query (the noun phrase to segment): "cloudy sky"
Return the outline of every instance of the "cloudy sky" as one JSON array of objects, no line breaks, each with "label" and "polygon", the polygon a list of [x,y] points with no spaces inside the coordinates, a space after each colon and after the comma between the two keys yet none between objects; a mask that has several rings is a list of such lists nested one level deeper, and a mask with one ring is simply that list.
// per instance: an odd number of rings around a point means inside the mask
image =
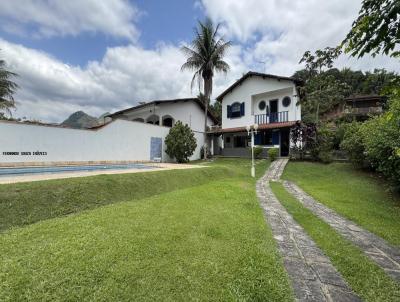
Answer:
[{"label": "cloudy sky", "polygon": [[[180,46],[191,41],[197,20],[209,16],[216,22],[222,23],[221,33],[234,43],[226,58],[231,67],[229,74],[216,76],[213,98],[248,70],[289,76],[302,67],[298,62],[304,52],[338,44],[349,30],[360,8],[361,0],[338,0],[332,1],[310,0],[207,0],[198,1],[178,0],[161,1],[151,0],[53,0],[5,0],[0,2],[0,57],[7,61],[8,68],[20,75],[16,80],[21,87],[15,97],[17,101],[17,110],[13,112],[13,116],[37,119],[46,122],[60,122],[73,112],[81,110],[96,116],[135,105],[140,101],[191,96],[199,92],[190,90],[191,73],[179,71],[185,59],[179,50]],[[378,67],[400,72],[400,62],[383,56],[374,58],[366,57],[361,60],[342,56],[335,65],[340,68],[346,66],[367,71]]]}]

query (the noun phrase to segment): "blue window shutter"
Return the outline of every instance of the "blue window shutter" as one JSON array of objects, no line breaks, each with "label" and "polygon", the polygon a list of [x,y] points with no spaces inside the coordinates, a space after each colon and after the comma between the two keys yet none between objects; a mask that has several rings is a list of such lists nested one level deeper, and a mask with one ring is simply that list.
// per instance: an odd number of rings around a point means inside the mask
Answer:
[{"label": "blue window shutter", "polygon": [[272,144],[274,145],[278,145],[279,143],[279,131],[273,131],[272,134]]},{"label": "blue window shutter", "polygon": [[261,145],[261,133],[257,133],[255,136],[255,145]]},{"label": "blue window shutter", "polygon": [[231,106],[229,105],[227,105],[227,118],[230,118],[231,116]]},{"label": "blue window shutter", "polygon": [[243,101],[240,105],[240,112],[241,116],[244,116],[245,114],[245,104]]}]

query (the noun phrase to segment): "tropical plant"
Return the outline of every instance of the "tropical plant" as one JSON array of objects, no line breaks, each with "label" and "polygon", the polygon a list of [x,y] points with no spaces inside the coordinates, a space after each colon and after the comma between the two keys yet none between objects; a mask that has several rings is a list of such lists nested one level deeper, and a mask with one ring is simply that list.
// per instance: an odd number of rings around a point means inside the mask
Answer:
[{"label": "tropical plant", "polygon": [[221,102],[216,101],[213,103],[210,102],[210,99],[207,100],[205,96],[202,92],[200,92],[197,97],[200,101],[202,103],[206,106],[206,102],[209,110],[214,117],[217,121],[220,126],[222,119],[222,106]]},{"label": "tropical plant", "polygon": [[[254,158],[258,159],[261,158],[263,152],[263,148],[260,146],[255,146],[253,149],[254,154]],[[250,154],[251,156],[251,152],[252,152],[250,147]]]},{"label": "tropical plant", "polygon": [[181,121],[177,121],[174,126],[170,129],[168,134],[165,139],[166,148],[166,152],[171,158],[175,158],[178,163],[188,162],[191,155],[192,156],[197,146],[196,139],[193,132],[190,127],[186,124],[184,125]]},{"label": "tropical plant", "polygon": [[[195,71],[191,83],[192,89],[197,79],[197,81],[200,91],[203,86],[203,93],[206,100],[205,102],[204,141],[207,142],[207,121],[209,100],[212,93],[213,83],[213,77],[215,72],[220,72],[227,73],[231,67],[223,60],[227,50],[232,45],[230,41],[224,41],[224,39],[218,36],[220,25],[215,26],[210,19],[207,19],[203,22],[199,22],[198,26],[195,30],[195,37],[190,46],[183,46],[181,49],[184,54],[187,58],[185,63],[182,65],[181,70],[188,70]],[[206,144],[204,147],[207,148]]]},{"label": "tropical plant", "polygon": [[363,0],[362,3],[358,18],[353,23],[352,28],[342,43],[345,48],[345,51],[353,56],[361,57],[368,53],[372,54],[374,56],[380,53],[393,56],[393,57],[400,56],[400,52],[396,47],[400,41],[400,6],[398,0]]},{"label": "tropical plant", "polygon": [[364,147],[362,134],[360,130],[362,123],[358,122],[352,122],[346,126],[344,135],[343,140],[340,145],[340,148],[345,151],[350,161],[357,167],[367,167],[368,165],[366,161],[365,152],[365,147]]},{"label": "tropical plant", "polygon": [[362,135],[366,158],[374,169],[381,173],[400,187],[400,106],[400,98],[391,98],[388,111],[381,115],[366,122],[362,125],[360,130]]},{"label": "tropical plant", "polygon": [[301,103],[306,110],[304,111],[313,114],[315,118],[304,116],[304,121],[318,123],[320,114],[325,111],[331,108],[332,105],[342,102],[344,98],[348,93],[349,88],[347,84],[342,82],[333,76],[324,71],[326,70],[324,69],[333,67],[333,61],[340,55],[341,51],[339,48],[326,47],[324,50],[318,50],[313,54],[309,51],[305,52],[299,63],[305,63],[305,68],[306,72],[301,75],[306,78],[304,86],[300,87]]},{"label": "tropical plant", "polygon": [[271,162],[275,161],[278,156],[279,152],[279,149],[277,148],[271,148],[269,149],[268,150],[268,156]]},{"label": "tropical plant", "polygon": [[13,96],[15,92],[18,87],[16,83],[12,81],[13,77],[17,76],[15,73],[11,72],[6,69],[6,63],[4,60],[0,60],[0,111],[4,111],[10,114],[12,114],[11,113],[10,109],[15,107],[15,102]]},{"label": "tropical plant", "polygon": [[313,150],[315,148],[317,141],[317,126],[313,123],[296,122],[296,124],[290,129],[291,133],[290,137],[292,142],[291,155],[301,160],[305,159],[306,155],[310,153],[310,150]]}]

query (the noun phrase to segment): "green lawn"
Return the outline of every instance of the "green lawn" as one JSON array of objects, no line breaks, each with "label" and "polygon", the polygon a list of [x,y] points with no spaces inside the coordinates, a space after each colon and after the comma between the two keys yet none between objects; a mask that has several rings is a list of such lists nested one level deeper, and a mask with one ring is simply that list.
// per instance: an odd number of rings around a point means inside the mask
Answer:
[{"label": "green lawn", "polygon": [[222,160],[208,168],[189,170],[171,170],[141,173],[106,175],[24,183],[20,183],[9,185],[0,185],[0,232],[10,228],[29,224],[46,219],[57,217],[123,201],[136,200],[179,189],[200,185],[232,175],[234,176],[243,175],[245,162],[240,162],[240,168],[235,169],[231,162]]},{"label": "green lawn", "polygon": [[[37,301],[155,301],[188,301],[192,300],[211,301],[247,300],[260,301],[293,301],[293,296],[270,230],[266,225],[255,194],[255,180],[249,178],[249,161],[237,160],[219,160],[205,169],[123,175],[105,176],[8,186],[1,186],[0,197],[7,196],[9,202],[23,209],[18,191],[31,203],[28,209],[36,209],[34,202],[29,200],[29,192],[33,191],[35,200],[42,201],[37,211],[46,209],[46,202],[51,209],[58,200],[68,206],[58,206],[59,212],[46,211],[46,215],[35,215],[37,223],[26,226],[5,230],[0,236],[0,301],[32,300]],[[258,176],[266,169],[264,162],[257,165]],[[11,216],[27,216],[16,211],[8,211]],[[16,225],[21,225],[20,220],[11,217],[8,221],[17,221]],[[66,209],[72,209],[73,214],[66,216]],[[70,192],[69,197],[65,200],[63,192]],[[49,194],[49,187],[57,191]],[[116,193],[116,199],[108,190]],[[44,200],[39,200],[42,193]]]},{"label": "green lawn", "polygon": [[285,169],[284,174],[282,178],[294,181],[315,199],[333,209],[337,212],[383,238],[394,245],[400,246],[400,197],[392,195],[386,183],[375,175],[355,170],[350,164],[336,163],[327,165],[308,162],[290,162]]},{"label": "green lawn", "polygon": [[279,200],[293,217],[305,230],[315,242],[331,260],[332,263],[343,276],[354,291],[365,301],[398,301],[400,296],[400,286],[384,273],[385,272],[367,258],[362,251],[343,238],[327,224],[317,217],[309,210],[302,205],[290,194],[285,189],[281,183],[271,183],[272,190]]}]

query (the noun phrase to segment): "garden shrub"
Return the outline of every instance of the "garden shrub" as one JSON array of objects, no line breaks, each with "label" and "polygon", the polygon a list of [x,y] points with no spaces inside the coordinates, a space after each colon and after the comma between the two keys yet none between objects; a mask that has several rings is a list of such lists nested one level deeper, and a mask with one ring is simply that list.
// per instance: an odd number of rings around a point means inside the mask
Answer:
[{"label": "garden shrub", "polygon": [[363,142],[363,137],[361,131],[360,131],[362,123],[358,122],[352,122],[346,126],[345,132],[341,143],[340,148],[346,152],[349,159],[356,167],[366,167],[369,165],[366,161],[365,152],[365,148]]},{"label": "garden shrub", "polygon": [[317,142],[316,140],[317,134],[317,128],[315,124],[311,123],[305,124],[307,123],[297,122],[291,130],[291,136],[290,134],[292,145],[293,145],[291,149],[291,155],[296,158],[302,160],[314,149]]},{"label": "garden shrub", "polygon": [[[200,150],[200,158],[203,159],[204,159],[204,146],[202,146]],[[210,148],[206,148],[207,152],[207,158],[210,158],[211,157],[211,153],[209,149]]]},{"label": "garden shrub", "polygon": [[316,138],[316,143],[311,151],[311,154],[314,160],[320,161],[326,163],[332,162],[332,156],[335,134],[334,129],[325,124],[321,124],[317,129]]},{"label": "garden shrub", "polygon": [[365,149],[365,154],[372,167],[394,182],[398,186],[400,186],[400,96],[391,100],[389,104],[389,110],[381,116],[372,119],[366,122],[362,125],[360,130],[363,138],[363,142]]},{"label": "garden shrub", "polygon": [[166,152],[171,158],[175,158],[178,163],[183,163],[189,161],[189,157],[192,156],[197,146],[196,140],[193,132],[187,124],[183,125],[182,121],[177,121],[174,126],[170,129],[169,133],[166,137],[165,141],[166,147]]},{"label": "garden shrub", "polygon": [[263,150],[263,148],[259,146],[255,146],[257,147],[254,147],[254,157],[258,159],[259,158],[261,158]]},{"label": "garden shrub", "polygon": [[277,159],[279,153],[279,149],[277,148],[271,148],[269,149],[268,150],[268,157],[269,157],[271,162],[276,160],[276,157]]},{"label": "garden shrub", "polygon": [[388,111],[381,115],[371,119],[363,123],[352,123],[347,127],[341,147],[346,151],[351,161],[358,166],[371,168],[381,173],[388,179],[392,181],[396,186],[400,187],[400,94],[390,100]]}]

